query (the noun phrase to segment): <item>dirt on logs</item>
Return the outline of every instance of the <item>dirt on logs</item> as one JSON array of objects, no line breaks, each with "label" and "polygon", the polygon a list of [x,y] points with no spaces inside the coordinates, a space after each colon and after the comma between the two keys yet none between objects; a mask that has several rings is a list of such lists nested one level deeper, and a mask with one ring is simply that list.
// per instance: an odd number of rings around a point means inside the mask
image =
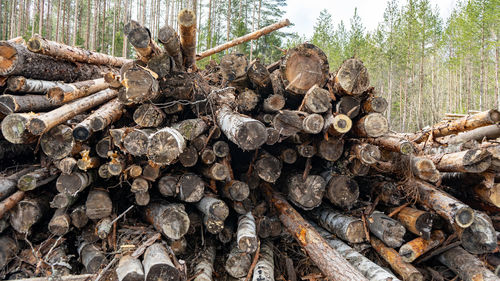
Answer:
[{"label": "dirt on logs", "polygon": [[[267,66],[258,58],[250,62],[245,55],[231,52],[216,62],[205,57],[291,24],[285,20],[196,55],[196,15],[187,9],[179,14],[180,34],[168,25],[159,30],[159,38],[152,38],[149,29],[132,20],[123,30],[138,55],[136,60],[118,58],[47,40],[36,34],[26,45],[18,40],[0,42],[0,105],[1,119],[0,160],[0,278],[10,280],[194,280],[378,280],[499,280],[500,182],[500,113],[494,109],[470,115],[458,115],[415,133],[396,133],[390,130],[385,110],[390,105],[370,84],[369,73],[361,60],[352,57],[338,66],[329,65],[324,51],[308,42],[289,49],[280,60]],[[195,65],[202,57],[209,61],[203,70]]]}]

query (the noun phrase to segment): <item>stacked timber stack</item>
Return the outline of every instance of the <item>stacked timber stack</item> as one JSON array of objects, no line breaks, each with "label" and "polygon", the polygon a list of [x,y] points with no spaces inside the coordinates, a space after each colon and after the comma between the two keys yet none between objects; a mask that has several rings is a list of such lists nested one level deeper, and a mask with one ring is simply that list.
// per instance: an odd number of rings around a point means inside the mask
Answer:
[{"label": "stacked timber stack", "polygon": [[388,104],[370,85],[367,69],[359,59],[348,59],[332,74],[324,51],[307,42],[287,51],[280,61],[266,66],[241,54],[228,54],[218,63],[211,61],[204,70],[197,70],[196,61],[290,24],[286,20],[199,54],[195,54],[196,24],[194,13],[184,9],[179,15],[180,33],[165,25],[154,39],[148,29],[133,20],[123,28],[137,55],[137,60],[126,60],[52,42],[35,35],[26,45],[18,40],[0,42],[0,73],[4,95],[0,96],[3,139],[1,149],[3,175],[0,179],[0,275],[8,280],[42,276],[64,280],[273,280],[277,279],[386,280],[466,280],[498,280],[499,261],[497,241],[500,176],[500,146],[493,140],[498,137],[500,113],[492,110],[441,123],[415,134],[392,133],[383,114]]}]

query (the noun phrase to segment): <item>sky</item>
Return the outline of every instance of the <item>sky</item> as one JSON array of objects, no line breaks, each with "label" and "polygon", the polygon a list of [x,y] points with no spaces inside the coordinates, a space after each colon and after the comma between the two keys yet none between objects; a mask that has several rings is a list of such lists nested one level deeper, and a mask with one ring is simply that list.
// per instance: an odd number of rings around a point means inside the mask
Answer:
[{"label": "sky", "polygon": [[[322,9],[327,9],[331,15],[335,26],[343,20],[347,28],[350,23],[350,19],[354,14],[355,7],[358,7],[358,13],[367,31],[374,30],[383,19],[383,15],[387,1],[385,0],[288,0],[287,4],[285,17],[289,19],[295,26],[291,28],[300,35],[312,36],[313,32],[313,27]],[[451,12],[456,0],[429,0],[432,6],[438,5],[442,18],[447,18]]]}]

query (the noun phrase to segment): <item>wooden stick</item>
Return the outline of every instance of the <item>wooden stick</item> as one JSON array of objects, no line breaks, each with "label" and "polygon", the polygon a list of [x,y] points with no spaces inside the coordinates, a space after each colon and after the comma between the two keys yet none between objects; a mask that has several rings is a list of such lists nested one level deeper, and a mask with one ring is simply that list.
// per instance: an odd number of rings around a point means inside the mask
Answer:
[{"label": "wooden stick", "polygon": [[9,211],[14,208],[17,204],[19,202],[23,199],[25,195],[25,191],[17,191],[11,195],[0,202],[0,219]]},{"label": "wooden stick", "polygon": [[232,41],[224,43],[225,44],[220,45],[196,55],[196,60],[200,60],[204,58],[243,43],[260,38],[262,36],[270,33],[271,32],[286,26],[290,25],[290,21],[287,19],[283,20],[283,21],[275,23],[263,28],[243,36],[232,40]]},{"label": "wooden stick", "polygon": [[196,69],[195,55],[196,51],[196,13],[188,9],[184,9],[179,12],[178,19],[179,25],[180,41],[183,57],[183,65],[187,68],[191,68]]},{"label": "wooden stick", "polygon": [[27,47],[30,51],[54,57],[55,59],[62,60],[100,65],[108,65],[116,67],[120,67],[131,60],[124,58],[111,56],[103,53],[99,53],[76,47],[69,46],[61,43],[44,39],[40,34],[36,34],[27,41]]},{"label": "wooden stick", "polygon": [[299,243],[306,251],[312,260],[328,278],[336,280],[368,280],[347,262],[337,251],[330,247],[327,243],[316,230],[300,216],[286,200],[272,190],[269,184],[263,183],[261,188],[269,203],[275,207],[283,224],[288,231]]}]

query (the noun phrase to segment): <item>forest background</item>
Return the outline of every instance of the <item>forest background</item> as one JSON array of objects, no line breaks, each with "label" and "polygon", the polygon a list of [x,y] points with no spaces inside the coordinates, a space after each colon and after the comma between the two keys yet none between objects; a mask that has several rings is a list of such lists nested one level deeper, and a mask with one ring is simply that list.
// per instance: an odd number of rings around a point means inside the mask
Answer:
[{"label": "forest background", "polygon": [[[500,108],[499,80],[500,24],[500,0],[464,0],[456,2],[449,17],[443,18],[438,7],[428,0],[388,0],[379,25],[373,30],[367,30],[356,10],[349,21],[333,25],[333,15],[323,9],[315,22],[313,35],[303,36],[293,32],[293,26],[236,47],[229,51],[243,52],[251,59],[258,57],[265,63],[271,63],[279,59],[285,49],[306,41],[313,43],[323,49],[328,56],[331,70],[335,71],[346,58],[355,57],[361,59],[368,68],[372,84],[380,95],[386,98],[390,105],[386,113],[394,131],[411,132],[437,122],[447,113],[466,113],[470,111]],[[45,38],[117,56],[134,57],[134,51],[123,35],[123,25],[132,18],[150,28],[153,36],[167,23],[177,29],[177,13],[184,8],[193,9],[197,15],[198,27],[197,50],[202,51],[282,19],[287,5],[287,0],[0,0],[0,39],[4,40],[19,36],[29,39],[35,33],[42,34]],[[201,67],[211,59],[219,60],[224,52],[198,62]]]}]

